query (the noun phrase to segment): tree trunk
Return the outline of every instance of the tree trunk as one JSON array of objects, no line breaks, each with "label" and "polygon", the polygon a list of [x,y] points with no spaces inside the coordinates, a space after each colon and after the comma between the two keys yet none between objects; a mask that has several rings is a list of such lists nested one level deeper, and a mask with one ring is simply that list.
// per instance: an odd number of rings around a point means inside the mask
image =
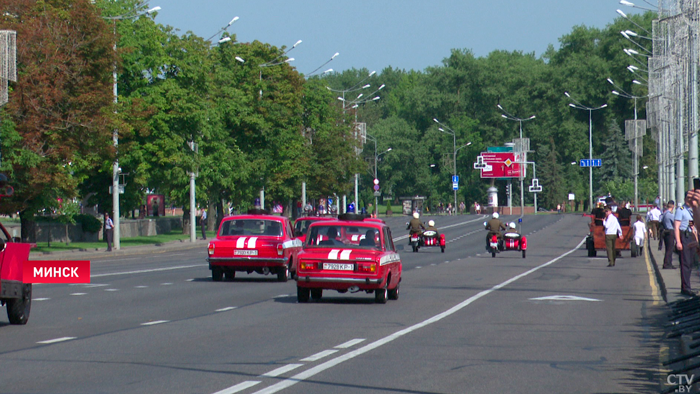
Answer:
[{"label": "tree trunk", "polygon": [[31,225],[33,221],[33,215],[26,210],[24,210],[19,213],[21,227],[20,236],[22,242],[27,242],[30,236],[29,232]]},{"label": "tree trunk", "polygon": [[183,234],[188,235],[190,234],[190,213],[189,208],[187,208],[183,207]]}]

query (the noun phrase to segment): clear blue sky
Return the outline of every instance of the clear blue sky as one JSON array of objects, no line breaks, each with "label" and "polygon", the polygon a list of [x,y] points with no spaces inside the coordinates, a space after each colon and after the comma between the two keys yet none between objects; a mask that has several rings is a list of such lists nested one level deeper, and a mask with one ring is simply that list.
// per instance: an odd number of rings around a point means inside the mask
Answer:
[{"label": "clear blue sky", "polygon": [[400,69],[421,71],[430,66],[440,65],[454,47],[471,49],[477,57],[485,56],[493,50],[517,50],[541,56],[549,44],[559,47],[558,39],[577,25],[602,28],[618,17],[615,9],[621,9],[628,15],[635,13],[632,8],[621,5],[615,0],[365,0],[344,1],[323,0],[149,0],[149,5],[162,7],[155,21],[178,28],[181,34],[190,31],[206,39],[223,27],[235,16],[241,18],[229,28],[229,32],[236,34],[239,42],[261,41],[274,45],[291,47],[298,39],[304,41],[288,55],[296,59],[291,64],[300,72],[307,74],[327,61],[334,53],[339,52],[339,56],[321,70],[332,68],[337,71],[353,68],[365,68],[379,72],[389,66]]}]

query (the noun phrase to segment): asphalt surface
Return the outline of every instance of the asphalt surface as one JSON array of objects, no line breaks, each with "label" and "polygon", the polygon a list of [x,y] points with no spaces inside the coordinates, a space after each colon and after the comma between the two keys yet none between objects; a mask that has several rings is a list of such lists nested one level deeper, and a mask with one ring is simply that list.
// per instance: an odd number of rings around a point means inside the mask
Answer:
[{"label": "asphalt surface", "polygon": [[207,266],[205,242],[195,249],[162,247],[154,251],[122,251],[120,255],[91,257],[92,283],[85,285],[35,285],[30,322],[25,326],[12,326],[0,315],[0,392],[25,393],[434,393],[500,392],[537,393],[619,393],[658,392],[659,355],[657,318],[664,310],[644,259],[620,258],[615,268],[608,268],[605,257],[589,258],[582,242],[587,232],[588,219],[573,215],[525,216],[522,228],[529,241],[526,259],[518,252],[503,252],[493,258],[485,250],[484,217],[469,215],[436,218],[438,228],[445,233],[448,242],[445,254],[438,248],[424,248],[413,254],[407,244],[404,217],[388,218],[397,245],[405,245],[401,253],[404,269],[399,300],[375,305],[371,293],[342,294],[325,290],[321,301],[297,304],[295,282],[279,283],[274,275],[238,274],[234,281],[213,282]]}]

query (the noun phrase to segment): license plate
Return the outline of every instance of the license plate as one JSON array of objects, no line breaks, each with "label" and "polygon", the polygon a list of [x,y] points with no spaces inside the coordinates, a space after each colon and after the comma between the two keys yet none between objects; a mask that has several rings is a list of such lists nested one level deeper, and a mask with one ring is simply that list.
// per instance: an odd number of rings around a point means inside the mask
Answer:
[{"label": "license plate", "polygon": [[349,271],[353,271],[354,269],[354,264],[332,263],[323,263],[323,269],[326,270],[334,270]]},{"label": "license plate", "polygon": [[490,247],[495,249],[496,248],[498,247],[498,243],[490,243]]},{"label": "license plate", "polygon": [[256,250],[235,250],[234,253],[234,255],[245,256],[256,256],[258,255],[258,251]]}]

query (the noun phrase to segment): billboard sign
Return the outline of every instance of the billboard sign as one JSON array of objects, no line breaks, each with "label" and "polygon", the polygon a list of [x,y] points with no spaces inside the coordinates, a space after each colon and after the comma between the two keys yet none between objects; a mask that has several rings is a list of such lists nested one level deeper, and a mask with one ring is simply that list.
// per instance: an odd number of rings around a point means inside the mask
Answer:
[{"label": "billboard sign", "polygon": [[486,164],[481,169],[481,178],[507,178],[520,177],[521,171],[521,165],[516,162],[520,160],[520,154],[511,152],[482,152],[481,154],[482,162]]}]

